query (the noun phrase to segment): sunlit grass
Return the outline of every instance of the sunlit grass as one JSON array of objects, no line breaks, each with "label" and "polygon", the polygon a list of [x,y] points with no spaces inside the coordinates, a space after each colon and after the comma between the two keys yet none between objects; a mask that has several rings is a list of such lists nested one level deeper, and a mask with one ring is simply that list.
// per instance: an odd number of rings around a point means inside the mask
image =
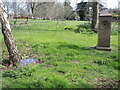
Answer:
[{"label": "sunlit grass", "polygon": [[[46,63],[38,64],[34,64],[20,69],[14,70],[16,71],[9,70],[3,71],[3,87],[10,88],[80,88],[111,87],[117,87],[118,73],[119,68],[118,65],[118,36],[116,35],[111,35],[111,45],[112,51],[110,52],[102,51],[98,51],[94,49],[90,48],[97,45],[97,38],[98,40],[97,34],[95,34],[91,32],[87,32],[75,33],[74,30],[77,29],[77,25],[81,24],[82,23],[86,23],[88,22],[72,21],[66,21],[57,23],[57,21],[50,21],[52,22],[42,23],[31,23],[30,25],[18,26],[15,28],[13,28],[13,35],[16,41],[16,43],[20,53],[20,57],[24,56],[33,57],[39,60],[39,61],[43,61]],[[6,59],[5,47],[3,45],[3,58]],[[72,29],[69,30],[65,30],[66,26]],[[98,79],[105,80],[107,81],[103,82],[102,82]]]}]

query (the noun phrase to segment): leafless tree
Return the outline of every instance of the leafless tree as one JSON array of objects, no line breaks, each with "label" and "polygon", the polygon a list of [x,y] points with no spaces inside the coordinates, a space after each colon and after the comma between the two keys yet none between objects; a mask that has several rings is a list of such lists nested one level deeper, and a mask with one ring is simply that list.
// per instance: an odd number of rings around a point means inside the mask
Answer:
[{"label": "leafless tree", "polygon": [[49,16],[49,18],[54,19],[63,19],[64,17],[64,11],[63,4],[59,3],[54,3],[54,4],[50,10],[49,8],[49,13],[48,11],[47,16]]},{"label": "leafless tree", "polygon": [[11,0],[6,1],[8,2],[3,2],[4,4],[4,6],[7,10],[8,18],[11,10],[11,1],[10,3]]},{"label": "leafless tree", "polygon": [[[41,4],[39,4],[39,6],[37,6],[37,8],[34,11],[33,15],[35,18],[42,18],[42,19],[47,19],[46,15],[47,15],[47,12],[48,12],[48,3],[47,2],[46,3],[41,3]],[[51,7],[49,7],[50,9]],[[50,3],[49,4],[50,4]],[[50,5],[49,5],[50,6]]]},{"label": "leafless tree", "polygon": [[34,10],[34,16],[42,19],[47,19],[52,20],[57,19],[64,18],[64,11],[63,4],[62,3],[54,2],[45,2],[47,3],[42,3],[42,4],[37,7],[39,8],[36,8],[35,12]]},{"label": "leafless tree", "polygon": [[37,2],[34,0],[31,2],[28,1],[30,0],[25,1],[27,2],[27,8],[28,6],[31,12],[33,17],[35,14],[35,12],[38,7],[43,4],[46,4],[48,2]]},{"label": "leafless tree", "polygon": [[21,11],[22,10],[23,10],[26,5],[23,4],[25,3],[20,0],[16,0],[12,1],[13,0],[8,0],[3,2],[4,4],[4,6],[7,10],[8,17],[11,13],[13,16],[17,16]]}]

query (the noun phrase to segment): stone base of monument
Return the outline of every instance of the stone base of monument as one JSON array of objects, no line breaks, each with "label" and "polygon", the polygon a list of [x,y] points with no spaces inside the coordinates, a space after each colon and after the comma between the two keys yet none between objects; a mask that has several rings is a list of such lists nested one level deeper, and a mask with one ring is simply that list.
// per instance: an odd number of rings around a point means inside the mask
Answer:
[{"label": "stone base of monument", "polygon": [[113,50],[109,47],[100,47],[96,46],[95,49],[100,50],[106,51],[110,51]]}]

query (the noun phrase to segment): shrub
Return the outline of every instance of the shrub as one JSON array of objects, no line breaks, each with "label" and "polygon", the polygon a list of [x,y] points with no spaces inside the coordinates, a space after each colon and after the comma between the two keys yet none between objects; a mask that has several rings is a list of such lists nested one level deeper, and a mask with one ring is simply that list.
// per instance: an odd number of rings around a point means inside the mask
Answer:
[{"label": "shrub", "polygon": [[82,32],[80,33],[92,32],[91,28],[91,24],[89,23],[83,23],[78,25],[77,24],[77,29],[73,31],[75,32],[78,33]]},{"label": "shrub", "polygon": [[72,30],[72,28],[68,26],[66,26],[65,25],[64,30]]}]

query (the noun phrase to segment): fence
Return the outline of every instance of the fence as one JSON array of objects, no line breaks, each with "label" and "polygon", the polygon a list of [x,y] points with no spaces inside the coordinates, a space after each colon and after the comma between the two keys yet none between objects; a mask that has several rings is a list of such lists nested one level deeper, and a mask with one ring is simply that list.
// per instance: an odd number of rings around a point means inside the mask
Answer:
[{"label": "fence", "polygon": [[30,17],[13,17],[13,19],[33,19]]}]

